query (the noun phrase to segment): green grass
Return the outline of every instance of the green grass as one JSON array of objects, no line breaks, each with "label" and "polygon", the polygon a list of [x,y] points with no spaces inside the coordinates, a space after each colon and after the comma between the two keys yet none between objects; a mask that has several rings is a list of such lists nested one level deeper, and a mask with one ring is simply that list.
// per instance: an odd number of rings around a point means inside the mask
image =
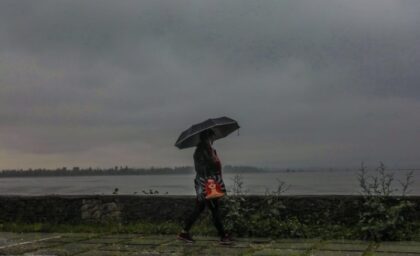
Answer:
[{"label": "green grass", "polygon": [[[0,223],[0,232],[15,232],[19,233],[24,232],[34,232],[79,233],[118,233],[161,234],[176,234],[180,231],[182,227],[180,223],[170,222],[155,223],[149,222],[134,222],[136,223],[122,224],[117,223],[99,224],[62,224],[40,223]],[[197,223],[191,230],[192,233],[198,235],[216,235],[217,233],[214,227],[203,223]]]},{"label": "green grass", "polygon": [[[92,223],[80,224],[63,224],[41,223],[19,223],[15,222],[11,223],[0,223],[0,232],[14,232],[18,233],[27,232],[68,233],[86,233],[127,234],[165,235],[177,234],[182,228],[182,223],[171,221],[155,223],[147,221],[138,221],[133,223],[123,224],[118,223],[96,224]],[[303,233],[305,233],[301,238],[341,239],[357,239],[357,234],[349,228],[338,226],[325,227],[315,226],[307,226],[308,229]],[[213,236],[217,236],[217,232],[211,221],[206,218],[203,218],[195,223],[191,231],[192,235]],[[412,240],[420,241],[420,233]],[[264,235],[259,234],[258,237],[270,235],[269,232]],[[290,238],[281,236],[276,238]]]}]

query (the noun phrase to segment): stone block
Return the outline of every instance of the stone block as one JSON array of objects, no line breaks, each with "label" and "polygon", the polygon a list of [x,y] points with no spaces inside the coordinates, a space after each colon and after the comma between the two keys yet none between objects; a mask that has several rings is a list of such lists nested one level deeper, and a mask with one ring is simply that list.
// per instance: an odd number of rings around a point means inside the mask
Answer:
[{"label": "stone block", "polygon": [[116,202],[104,202],[99,199],[82,199],[82,205],[80,209],[81,213],[81,219],[88,222],[100,223],[113,222],[121,222],[121,210],[119,206]]}]

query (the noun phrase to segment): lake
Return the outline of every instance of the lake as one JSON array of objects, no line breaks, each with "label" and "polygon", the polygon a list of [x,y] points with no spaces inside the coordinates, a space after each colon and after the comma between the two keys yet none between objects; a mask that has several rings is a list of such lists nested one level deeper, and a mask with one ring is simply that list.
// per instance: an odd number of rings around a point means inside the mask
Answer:
[{"label": "lake", "polygon": [[[194,174],[174,174],[170,175],[137,175],[115,176],[83,176],[51,177],[0,178],[0,195],[45,195],[58,194],[62,195],[95,194],[111,195],[115,188],[118,188],[118,194],[124,194],[128,195],[137,194],[143,195],[142,189],[148,191],[150,189],[159,191],[159,194],[180,195],[195,195],[193,184]],[[313,195],[336,194],[345,195],[358,194],[360,190],[359,184],[357,178],[358,171],[301,171],[299,172],[280,172],[246,173],[240,174],[242,178],[243,184],[248,194],[263,194],[268,190],[276,190],[279,180],[283,181],[290,187],[284,194],[291,195]],[[420,171],[416,170],[413,176],[413,183],[410,195],[420,195]],[[226,173],[223,177],[227,188],[231,189],[234,183],[233,179],[236,174]],[[399,171],[395,173],[395,179],[405,180],[406,171]],[[395,180],[394,185],[395,188],[401,188],[400,184]]]}]

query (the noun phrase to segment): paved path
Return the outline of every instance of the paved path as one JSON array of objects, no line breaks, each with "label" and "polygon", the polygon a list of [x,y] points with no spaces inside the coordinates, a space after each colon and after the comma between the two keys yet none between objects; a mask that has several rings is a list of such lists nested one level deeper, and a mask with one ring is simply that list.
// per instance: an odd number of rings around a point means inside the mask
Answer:
[{"label": "paved path", "polygon": [[114,235],[96,234],[66,233],[0,233],[0,255],[42,255],[46,256],[61,255],[99,256],[118,255],[124,256],[145,255],[263,255],[343,256],[420,256],[420,242],[384,242],[379,244],[360,241],[338,240],[331,240],[325,241],[318,239],[282,239],[272,240],[264,238],[238,238],[235,244],[230,246],[219,245],[216,237],[194,237],[197,241],[193,244],[187,244],[175,239],[174,235],[157,236],[134,234],[118,234]]}]

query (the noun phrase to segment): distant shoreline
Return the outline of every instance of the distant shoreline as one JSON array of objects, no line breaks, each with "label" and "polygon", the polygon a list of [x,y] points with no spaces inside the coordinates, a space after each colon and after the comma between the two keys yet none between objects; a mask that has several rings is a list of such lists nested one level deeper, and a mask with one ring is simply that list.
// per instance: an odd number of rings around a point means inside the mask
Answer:
[{"label": "distant shoreline", "polygon": [[[91,168],[83,169],[76,167],[69,169],[65,168],[57,169],[39,169],[17,170],[0,170],[0,178],[16,178],[20,177],[24,178],[26,177],[30,178],[37,177],[66,177],[89,176],[118,176],[141,175],[176,175],[195,174],[194,168],[190,166],[167,168],[141,168],[117,167],[114,168],[104,169],[99,168],[95,169]],[[223,173],[228,174],[264,173],[284,173],[307,172],[352,172],[357,171],[357,169],[345,168],[339,169],[327,168],[305,169],[267,169],[249,166],[235,166],[227,165],[223,167]],[[416,168],[410,169],[406,168],[404,169],[395,169],[389,171],[420,171],[420,168]]]},{"label": "distant shoreline", "polygon": [[[190,166],[168,168],[134,168],[118,166],[112,168],[105,169],[95,168],[97,169],[89,168],[84,169],[77,167],[73,167],[71,170],[65,167],[58,169],[49,169],[5,170],[0,171],[0,178],[27,177],[62,177],[85,176],[116,176],[139,175],[152,175],[195,174],[194,168]],[[234,166],[226,165],[223,169],[223,173],[241,173],[270,172],[269,170],[248,166]]]}]

